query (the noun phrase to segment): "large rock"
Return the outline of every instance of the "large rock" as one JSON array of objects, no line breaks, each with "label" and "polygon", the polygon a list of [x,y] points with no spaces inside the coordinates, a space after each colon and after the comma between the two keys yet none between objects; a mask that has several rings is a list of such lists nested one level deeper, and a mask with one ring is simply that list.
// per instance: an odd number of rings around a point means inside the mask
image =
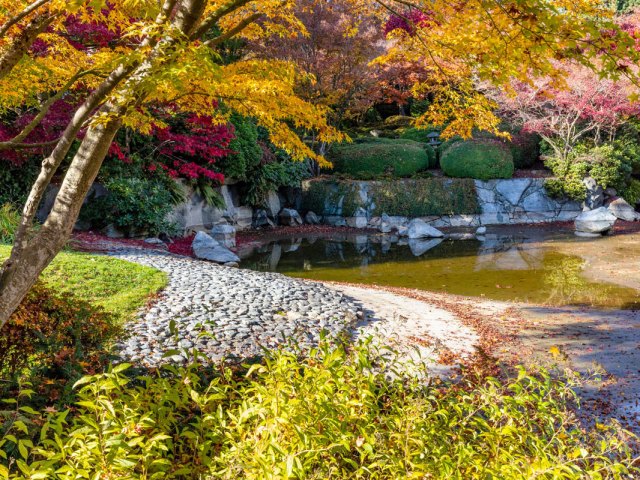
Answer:
[{"label": "large rock", "polygon": [[279,219],[281,224],[287,226],[293,226],[302,225],[303,223],[302,219],[300,215],[297,210],[293,209],[286,208],[281,211],[279,215]]},{"label": "large rock", "polygon": [[441,238],[445,235],[440,231],[424,222],[423,220],[419,219],[414,219],[409,223],[408,228],[407,235],[410,239],[427,238]]},{"label": "large rock", "polygon": [[228,248],[236,248],[236,228],[231,225],[227,224],[216,224],[211,230],[211,236],[217,241]]},{"label": "large rock", "polygon": [[621,198],[617,198],[610,203],[608,207],[609,212],[617,218],[621,220],[628,221],[635,221],[640,220],[640,214],[629,204],[625,200]]},{"label": "large rock", "polygon": [[320,223],[320,219],[315,212],[311,211],[309,211],[305,216],[305,222],[308,224],[312,225],[316,225]]},{"label": "large rock", "polygon": [[604,191],[602,187],[598,185],[595,179],[591,177],[587,177],[583,180],[586,190],[586,195],[584,203],[584,206],[592,210],[598,209],[603,206],[604,202]]},{"label": "large rock", "polygon": [[273,227],[276,225],[269,216],[267,211],[263,209],[259,209],[254,212],[253,221],[253,228]]},{"label": "large rock", "polygon": [[348,217],[346,220],[348,226],[354,228],[366,228],[368,224],[367,212],[363,208],[359,207],[354,213],[352,217]]},{"label": "large rock", "polygon": [[271,218],[276,218],[281,210],[282,206],[278,193],[273,191],[270,191],[267,196],[267,209],[268,213]]},{"label": "large rock", "polygon": [[240,258],[234,253],[226,247],[221,244],[209,235],[203,232],[198,232],[195,237],[192,244],[193,251],[197,258],[208,260],[218,263],[240,262]]},{"label": "large rock", "polygon": [[575,228],[577,232],[596,233],[604,233],[610,230],[614,225],[617,219],[606,207],[599,207],[601,208],[581,213],[575,220]]}]

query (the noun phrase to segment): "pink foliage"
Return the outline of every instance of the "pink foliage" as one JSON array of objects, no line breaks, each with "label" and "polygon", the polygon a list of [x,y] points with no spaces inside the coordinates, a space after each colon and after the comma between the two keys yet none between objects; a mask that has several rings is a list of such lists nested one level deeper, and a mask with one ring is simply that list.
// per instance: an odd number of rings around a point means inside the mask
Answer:
[{"label": "pink foliage", "polygon": [[417,27],[426,29],[433,20],[433,16],[432,12],[426,12],[422,10],[413,9],[406,12],[402,15],[392,15],[387,21],[384,28],[385,35],[397,30],[402,30],[411,35],[415,33]]},{"label": "pink foliage", "polygon": [[512,85],[516,95],[494,94],[494,98],[500,106],[500,114],[515,124],[521,125],[524,131],[540,134],[550,143],[558,155],[566,155],[579,140],[588,134],[596,135],[596,140],[604,135],[612,136],[628,117],[640,114],[640,103],[629,100],[634,87],[630,82],[623,79],[617,81],[600,78],[597,73],[583,66],[574,64],[566,64],[561,67],[566,69],[568,74],[566,88],[555,87],[549,79],[539,79],[530,84],[516,82]]}]

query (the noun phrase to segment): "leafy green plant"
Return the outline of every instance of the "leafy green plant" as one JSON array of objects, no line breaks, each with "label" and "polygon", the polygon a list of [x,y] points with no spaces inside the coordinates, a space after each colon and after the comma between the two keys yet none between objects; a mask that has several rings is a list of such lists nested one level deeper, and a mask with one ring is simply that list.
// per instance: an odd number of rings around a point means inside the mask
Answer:
[{"label": "leafy green plant", "polygon": [[546,157],[545,164],[557,178],[546,181],[546,189],[553,197],[567,197],[579,201],[584,200],[586,189],[582,182],[585,177],[590,176],[594,178],[598,184],[604,188],[613,187],[620,191],[624,191],[631,181],[631,174],[633,169],[632,162],[628,159],[629,154],[621,143],[615,143],[592,147],[586,144],[581,144],[564,160],[557,157]]},{"label": "leafy green plant", "polygon": [[511,178],[514,171],[513,157],[507,146],[498,141],[486,139],[479,139],[469,141],[457,142],[447,148],[442,154],[440,161],[441,166],[445,174],[451,177],[485,180],[500,178]]},{"label": "leafy green plant", "polygon": [[18,166],[13,166],[3,161],[0,170],[0,206],[9,203],[17,207],[21,206],[25,203],[29,191],[37,176],[39,163],[34,161],[30,161]]},{"label": "leafy green plant", "polygon": [[481,213],[473,180],[466,179],[428,178],[411,180],[380,182],[376,182],[371,185],[369,194],[375,207],[374,214],[379,215],[384,213],[391,215],[417,217],[433,215],[467,215]]},{"label": "leafy green plant", "polygon": [[106,180],[105,185],[108,195],[91,199],[83,209],[81,218],[90,221],[92,225],[102,227],[111,223],[131,236],[149,234],[170,233],[176,233],[176,226],[167,220],[167,218],[172,209],[174,195],[161,181],[132,177],[134,178],[115,177]]},{"label": "leafy green plant", "polygon": [[635,179],[631,179],[628,185],[620,192],[623,198],[631,205],[635,205],[640,203],[640,181]]},{"label": "leafy green plant", "polygon": [[235,138],[230,142],[229,149],[235,152],[220,159],[216,162],[216,166],[226,177],[238,180],[247,180],[251,172],[259,165],[263,155],[263,152],[258,142],[259,136],[258,128],[253,120],[242,116],[236,113],[232,113],[230,120],[234,127]]},{"label": "leafy green plant", "polygon": [[6,204],[1,206],[0,207],[0,243],[12,243],[14,234],[20,222],[20,216],[17,210],[10,204]]},{"label": "leafy green plant", "polygon": [[78,382],[78,401],[73,411],[36,411],[28,406],[33,392],[28,387],[5,403],[0,451],[6,462],[0,465],[0,476],[14,480],[30,478],[103,478],[338,479],[380,478],[539,479],[630,478],[639,473],[620,427],[599,425],[588,432],[579,427],[570,407],[577,399],[569,384],[556,379],[544,370],[528,372],[521,368],[513,380],[463,380],[454,386],[423,380],[428,373],[418,366],[419,376],[408,378],[398,373],[400,366],[364,343],[350,350],[323,344],[303,358],[296,352],[282,350],[268,355],[262,364],[253,365],[245,374],[228,369],[210,372],[193,363],[185,367],[166,367],[159,372],[135,378],[126,363],[112,368],[107,373],[86,377]]},{"label": "leafy green plant", "polygon": [[408,140],[372,139],[366,138],[351,144],[335,145],[329,154],[329,158],[334,164],[334,172],[346,174],[359,179],[371,179],[385,174],[397,177],[408,177],[420,171],[425,170],[435,163],[435,155],[432,149],[428,145]]}]

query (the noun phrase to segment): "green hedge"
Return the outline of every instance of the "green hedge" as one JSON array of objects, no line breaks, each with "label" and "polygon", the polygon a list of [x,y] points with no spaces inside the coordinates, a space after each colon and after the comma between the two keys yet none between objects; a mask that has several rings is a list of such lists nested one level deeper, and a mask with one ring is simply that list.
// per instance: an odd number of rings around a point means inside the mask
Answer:
[{"label": "green hedge", "polygon": [[379,215],[385,213],[389,215],[416,217],[434,215],[451,215],[474,214],[481,213],[473,180],[464,179],[430,178],[390,182],[377,182],[371,185],[370,195],[375,205],[374,214]]},{"label": "green hedge", "polygon": [[484,180],[503,178],[509,178],[513,177],[514,167],[513,156],[508,147],[499,141],[486,139],[479,139],[455,143],[447,148],[442,154],[440,161],[441,167],[447,176],[459,178],[470,178]]},{"label": "green hedge", "polygon": [[399,140],[376,138],[358,140],[351,144],[343,144],[335,146],[329,154],[329,159],[334,163],[334,172],[350,175],[355,178],[370,179],[383,175],[391,175],[397,177],[408,177],[426,169],[435,164],[435,153],[432,148],[427,145],[409,140]]}]

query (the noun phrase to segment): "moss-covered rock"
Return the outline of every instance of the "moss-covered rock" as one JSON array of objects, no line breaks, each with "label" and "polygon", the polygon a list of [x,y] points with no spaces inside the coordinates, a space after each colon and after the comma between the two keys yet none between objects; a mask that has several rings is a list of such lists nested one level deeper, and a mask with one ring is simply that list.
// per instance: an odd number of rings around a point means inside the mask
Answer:
[{"label": "moss-covered rock", "polygon": [[470,178],[484,180],[503,178],[512,178],[514,169],[513,155],[508,147],[500,141],[488,139],[477,139],[472,141],[457,142],[445,149],[442,153],[440,160],[441,167],[447,176],[459,178]]}]

